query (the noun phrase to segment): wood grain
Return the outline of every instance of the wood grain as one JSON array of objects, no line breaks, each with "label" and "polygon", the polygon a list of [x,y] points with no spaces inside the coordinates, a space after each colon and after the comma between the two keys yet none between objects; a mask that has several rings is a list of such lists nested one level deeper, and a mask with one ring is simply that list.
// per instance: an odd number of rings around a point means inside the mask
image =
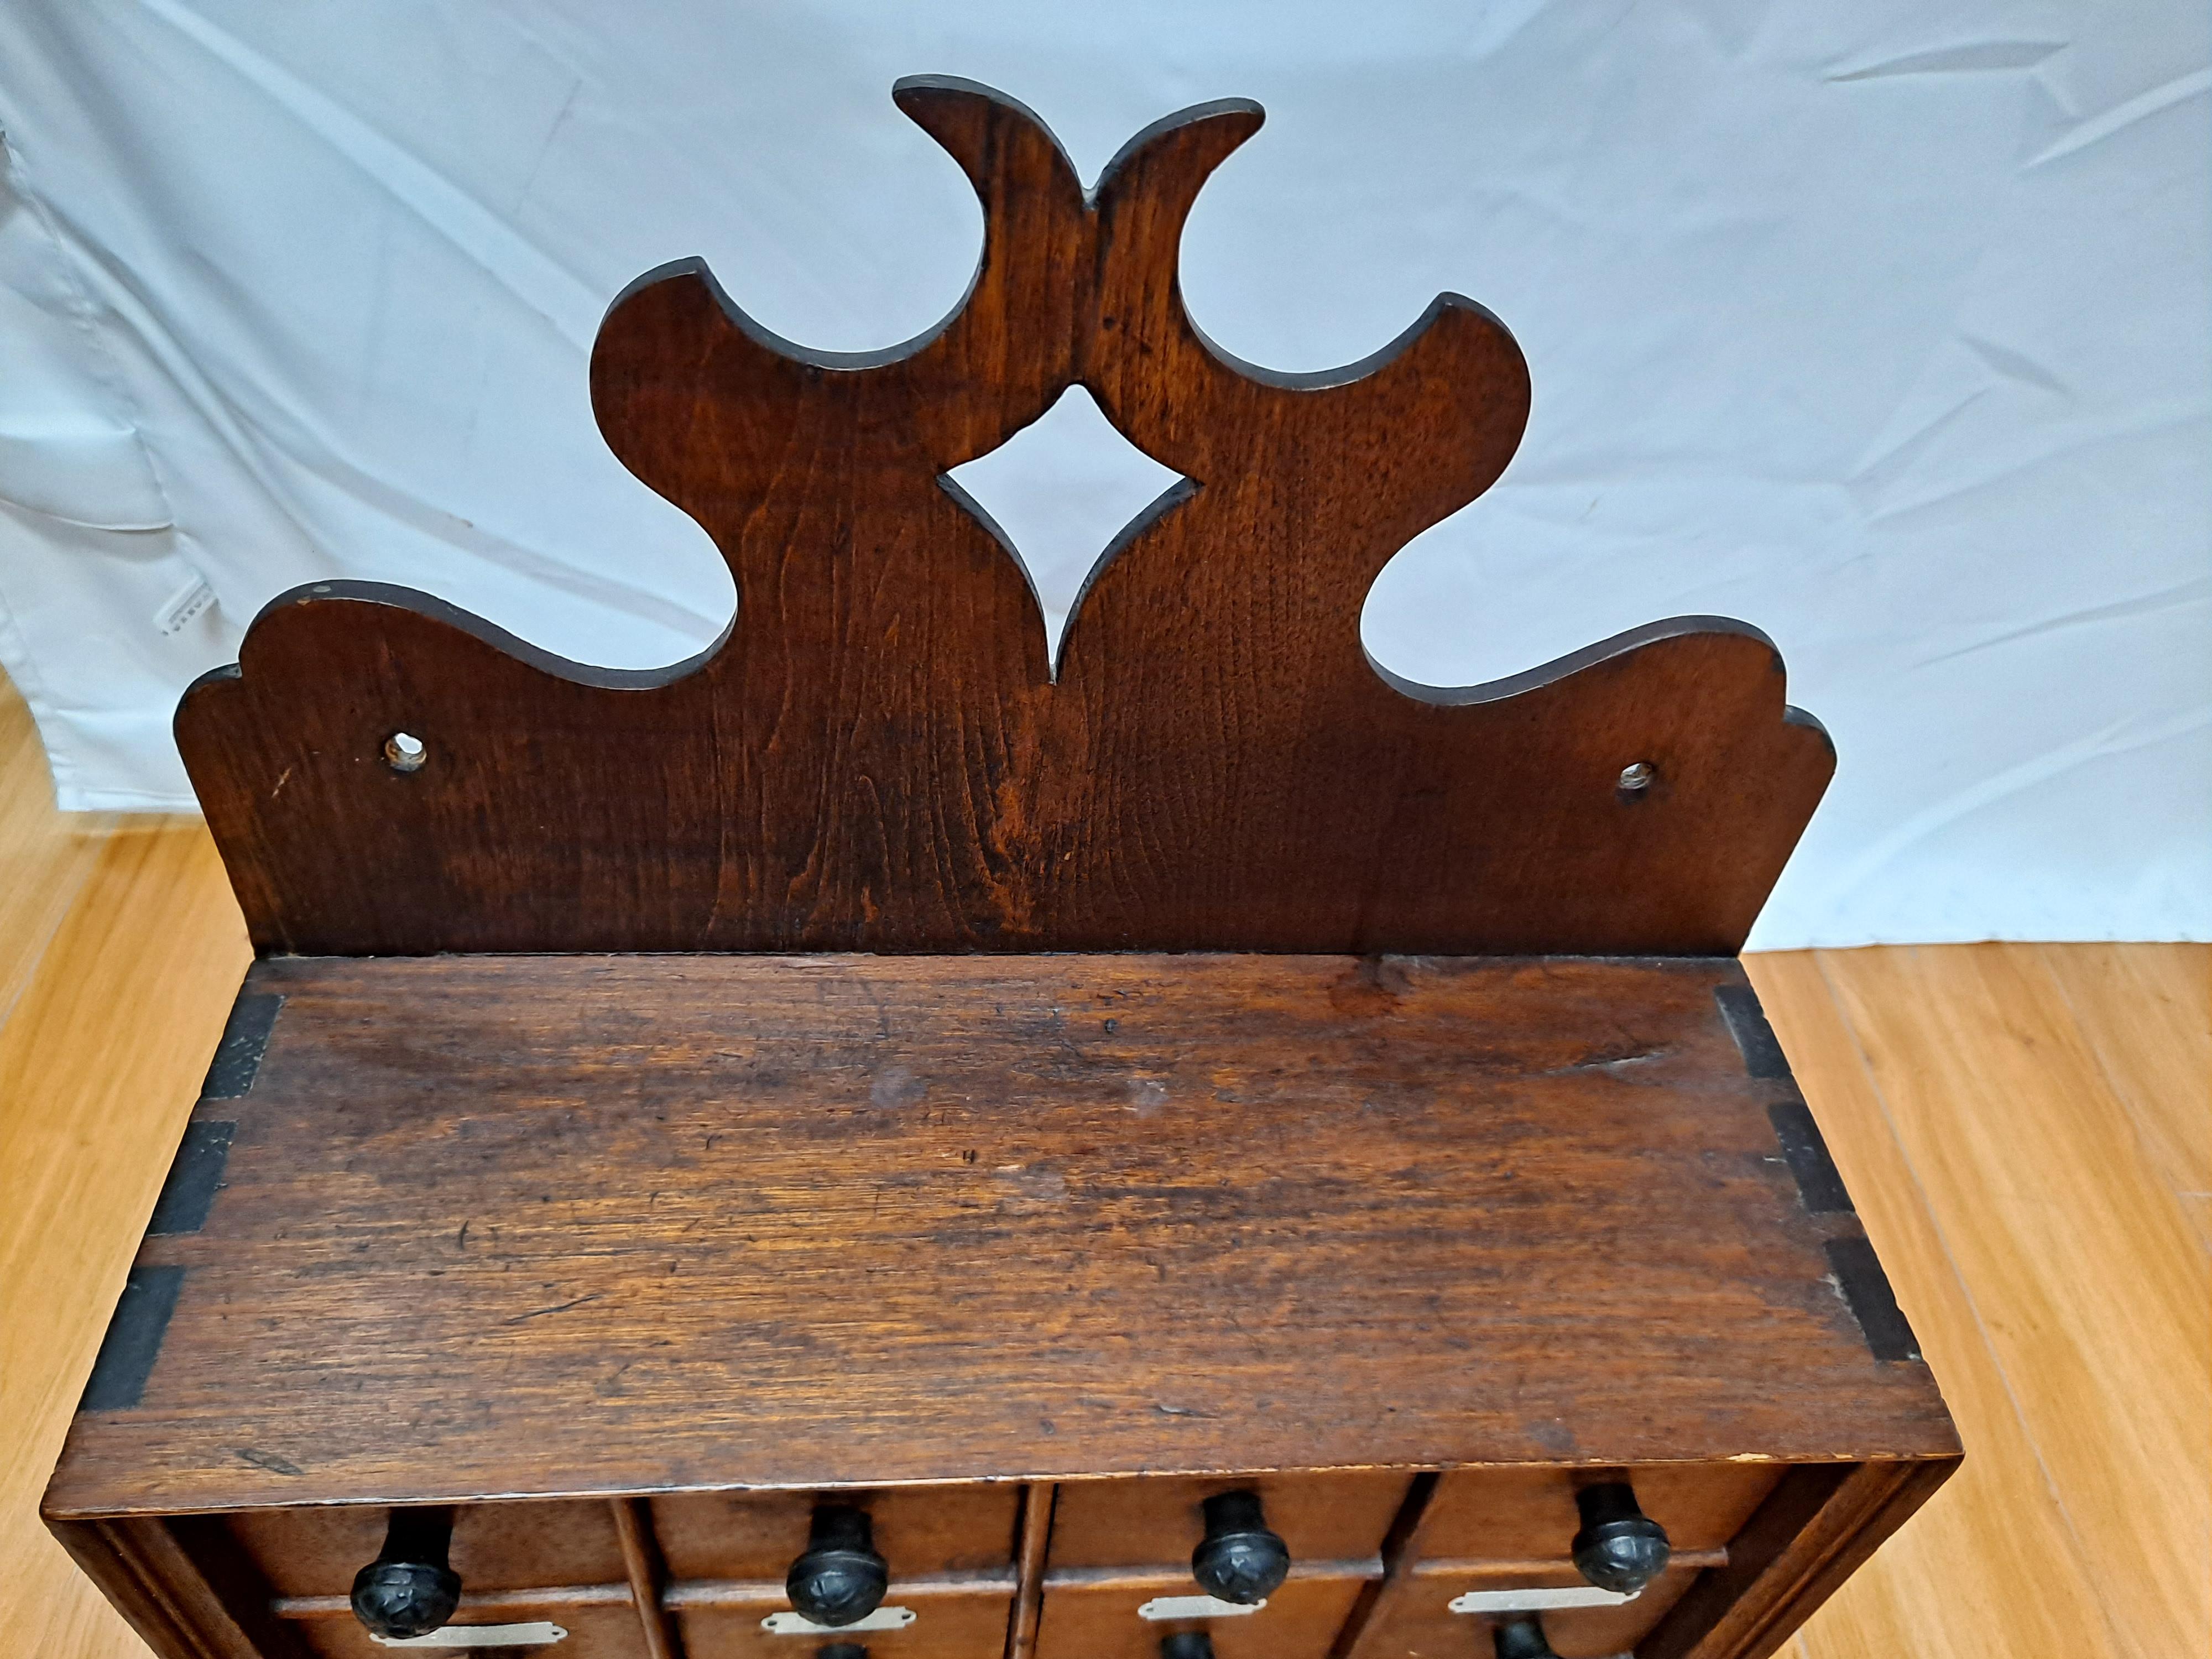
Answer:
[{"label": "wood grain", "polygon": [[69,1420],[249,951],[220,867],[204,830],[156,823],[106,836],[65,919],[29,961],[33,971],[0,1028],[0,1168],[8,1171],[8,1200],[0,1204],[0,1299],[6,1306],[0,1374],[0,1631],[13,1652],[59,1652],[64,1628],[94,1633],[114,1651],[138,1645],[39,1523],[35,1505]]},{"label": "wood grain", "polygon": [[[49,1498],[56,1514],[291,1504],[301,1469],[319,1502],[451,1501],[476,1496],[744,1486],[799,1488],[1304,1468],[1946,1455],[1954,1444],[1924,1367],[1877,1362],[1828,1275],[1829,1219],[1806,1213],[1764,1108],[1774,1085],[1749,1078],[1713,996],[1741,975],[1732,961],[1109,957],[281,959],[256,965],[248,988],[287,998],[251,1095],[208,1105],[237,1124],[224,1187],[200,1233],[149,1239],[141,1261],[181,1267],[185,1287],[140,1405],[81,1417]],[[232,1312],[245,1306],[265,1335],[241,1351]]]},{"label": "wood grain", "polygon": [[0,681],[0,1021],[19,997],[35,963],[91,873],[118,819],[114,814],[64,814],[56,809],[36,729],[24,702]]},{"label": "wood grain", "polygon": [[[606,1502],[568,1500],[532,1504],[499,1503],[473,1504],[457,1511],[450,1563],[467,1588],[512,1589],[594,1583],[626,1583],[627,1565],[616,1523]],[[360,1568],[376,1556],[384,1537],[386,1514],[382,1509],[325,1506],[240,1514],[207,1522],[232,1536],[276,1595],[291,1596],[345,1595]]]},{"label": "wood grain", "polygon": [[647,1659],[681,1659],[673,1620],[661,1601],[668,1575],[665,1562],[654,1534],[648,1504],[640,1498],[611,1499],[609,1507],[618,1536],[633,1606],[637,1612]]},{"label": "wood grain", "polygon": [[[1976,1659],[1992,1651],[2033,1651],[2046,1632],[2061,1632],[2083,1656],[2118,1651],[2075,1536],[2014,1400],[2003,1364],[1989,1343],[1984,1321],[2010,1317],[2002,1302],[1984,1312],[1944,1240],[1948,1228],[1973,1222],[1983,1199],[1970,1188],[1942,1192],[1934,1209],[1894,1133],[1853,1032],[1811,951],[1755,956],[1746,962],[1774,1024],[1798,1063],[1798,1075],[1947,1398],[1968,1453],[1958,1474],[1905,1530],[1844,1587],[1809,1626],[1808,1659],[1856,1659],[1859,1655],[1921,1651],[1932,1659]],[[1936,1011],[1971,1042],[1973,1030],[1947,989]],[[1975,1098],[1955,1100],[1960,1113],[1977,1110]]]},{"label": "wood grain", "polygon": [[[1456,1470],[1442,1475],[1411,1542],[1411,1562],[1443,1559],[1568,1561],[1571,1540],[1582,1526],[1574,1499],[1578,1472],[1566,1468]],[[1726,1546],[1771,1490],[1783,1471],[1774,1465],[1749,1462],[1715,1466],[1668,1465],[1608,1471],[1631,1481],[1644,1512],[1664,1526],[1678,1554]]]},{"label": "wood grain", "polygon": [[[1494,1621],[1487,1615],[1450,1612],[1450,1600],[1469,1589],[1579,1587],[1585,1581],[1564,1560],[1505,1579],[1472,1568],[1413,1576],[1395,1581],[1386,1588],[1352,1653],[1355,1659],[1490,1659]],[[1685,1569],[1664,1573],[1632,1601],[1615,1607],[1561,1609],[1542,1614],[1542,1626],[1561,1659],[1606,1659],[1632,1652],[1698,1577],[1696,1569]]]},{"label": "wood grain", "polygon": [[[1011,1596],[1003,1591],[995,1595],[971,1595],[914,1602],[916,1621],[902,1630],[868,1632],[864,1640],[871,1659],[992,1659],[1004,1653],[1011,1616]],[[819,1651],[820,1639],[771,1636],[762,1629],[763,1609],[757,1607],[739,1610],[684,1608],[678,1620],[686,1659],[787,1659]]]},{"label": "wood grain", "polygon": [[1761,1659],[1778,1648],[1806,1618],[1820,1607],[1954,1472],[1943,1463],[1876,1461],[1854,1466],[1802,1467],[1790,1471],[1730,1547],[1726,1565],[1701,1573],[1638,1650],[1638,1659]]},{"label": "wood grain", "polygon": [[[1464,1590],[1575,1587],[1585,1583],[1571,1560],[1571,1544],[1581,1524],[1573,1498],[1577,1472],[1567,1468],[1460,1469],[1443,1473],[1392,1565],[1371,1614],[1347,1652],[1352,1659],[1443,1659],[1483,1648],[1490,1625],[1483,1616],[1452,1613],[1448,1603]],[[1630,1603],[1617,1607],[1565,1610],[1544,1617],[1545,1630],[1564,1659],[1628,1652],[1656,1626],[1706,1569],[1727,1564],[1729,1547],[1786,1471],[1759,1462],[1716,1464],[1674,1464],[1602,1471],[1608,1477],[1631,1480],[1643,1510],[1667,1528],[1674,1553],[1671,1570]]]},{"label": "wood grain", "polygon": [[139,1516],[64,1525],[57,1533],[76,1562],[94,1580],[139,1635],[167,1659],[305,1659],[305,1644],[270,1613],[264,1598],[210,1583],[197,1561],[180,1546],[166,1521]]},{"label": "wood grain", "polygon": [[[568,1633],[557,1646],[500,1650],[460,1650],[465,1659],[504,1659],[514,1653],[546,1659],[650,1659],[635,1612],[626,1606],[568,1607],[557,1610],[552,1620]],[[303,1622],[293,1626],[304,1659],[391,1659],[395,1650],[376,1644],[350,1614]],[[507,1615],[480,1616],[464,1612],[453,1621],[458,1624],[497,1624],[507,1622]],[[711,1655],[687,1649],[684,1659],[711,1659]]]},{"label": "wood grain", "polygon": [[[1529,406],[1528,369],[1503,324],[1451,294],[1378,356],[1330,374],[1276,375],[1222,356],[1185,314],[1176,271],[1182,222],[1207,175],[1260,125],[1249,103],[1200,106],[1139,134],[1086,201],[1058,144],[1020,105],[965,82],[901,82],[898,100],[969,176],[985,214],[982,258],[963,306],[927,337],[864,357],[811,352],[766,333],[691,260],[641,277],[609,312],[593,355],[592,398],[608,443],[639,477],[695,517],[729,562],[739,600],[728,635],[699,659],[639,673],[561,662],[425,595],[362,583],[321,583],[280,598],[248,631],[239,665],[196,684],[178,712],[179,744],[263,955],[563,951],[1254,950],[1729,953],[1738,947],[1832,770],[1826,735],[1785,704],[1779,657],[1756,629],[1716,617],[1659,622],[1508,681],[1450,690],[1395,680],[1366,659],[1359,616],[1374,577],[1408,539],[1487,489],[1515,452]],[[1037,603],[1018,558],[945,474],[1003,442],[1079,382],[1136,444],[1187,477],[1103,555],[1070,620],[1055,682]],[[419,770],[392,770],[383,745],[402,730],[428,744]],[[1638,762],[1657,769],[1650,787],[1624,795],[1620,775]]]},{"label": "wood grain", "polygon": [[2055,979],[2114,1097],[2125,1107],[2152,1166],[2180,1202],[2204,1249],[2212,1252],[2212,945],[2083,945],[2039,948],[2034,953]]},{"label": "wood grain", "polygon": [[[180,1115],[196,1088],[224,1013],[219,975],[234,973],[246,952],[217,866],[197,831],[176,835],[173,848],[198,842],[198,858],[107,860],[39,960],[20,1016],[58,997],[86,1021],[68,1041],[33,1042],[0,1023],[0,1048],[20,1056],[3,1129],[24,1126],[27,1103],[69,1133],[14,1143],[14,1179],[40,1194],[0,1271],[0,1298],[31,1315],[0,1323],[0,1388],[65,1370],[60,1386],[33,1389],[0,1507],[0,1648],[52,1659],[143,1659],[147,1650],[33,1519],[37,1496],[175,1133],[173,1116],[149,1133],[139,1108]],[[1824,1607],[1790,1649],[1800,1659],[1879,1659],[1905,1651],[1945,1659],[2061,1650],[2083,1656],[2119,1652],[2080,1544],[2128,1506],[2156,1516],[2212,1480],[2212,1459],[2145,1485],[2121,1467],[2045,1468],[1983,1327],[2027,1317],[2002,1298],[2008,1284],[1962,1281],[1942,1241],[1945,1228],[1977,1220],[1986,1200],[1977,1180],[1924,1192],[1892,1133],[1848,1023],[1809,953],[1746,959],[1959,1420],[1970,1454],[1956,1477]],[[2064,999],[2075,1027],[2042,1028],[2049,1005],[2000,1009],[1994,1030],[2010,1045],[2055,1042],[2076,1028],[2099,1054],[2185,1078],[2191,1050],[2161,1058],[2162,1025],[2107,1024],[2108,1004],[2075,993],[2115,959],[2172,1006],[2190,1008],[2212,954],[2205,948],[2043,946],[2045,960],[2079,964]],[[1918,993],[1966,1045],[1995,1042],[1978,998],[1960,994],[1971,949],[1929,951]],[[120,995],[85,995],[88,936],[128,939],[121,956],[144,969]],[[2101,1231],[2081,1235],[2082,1271],[2110,1283],[2138,1271]],[[1977,1081],[1940,1103],[1960,1118],[2005,1109],[2003,1092]],[[2063,1175],[2062,1148],[2022,1135],[2018,1155]],[[2174,1659],[2202,1652],[2203,1632],[2149,1632]],[[163,951],[212,947],[230,955],[181,970]],[[2108,1133],[2130,1127],[2094,1116],[2112,1097],[2094,1094],[2071,1103]],[[71,1279],[106,1253],[97,1286]],[[16,789],[46,790],[41,768]],[[2071,1200],[2063,1180],[2052,1188],[2062,1213]],[[2136,1608],[2115,1600],[2115,1616],[2132,1620]],[[1881,988],[1864,1004],[1879,1013]]]},{"label": "wood grain", "polygon": [[[2007,1312],[1984,1326],[2045,1465],[2063,1493],[2081,1557],[2108,1607],[2121,1652],[2164,1656],[2212,1628],[2203,1564],[2212,1546],[2212,1486],[2179,1473],[2204,1470],[2212,1429],[2212,1273],[2173,1192],[2137,1134],[2035,946],[1996,946],[1957,952],[1826,953],[1822,969],[1863,1038],[1867,1063],[1905,1153],[1925,1188],[1972,1195],[1944,1236],[1966,1279]],[[2124,1495],[2160,1490],[2156,1505]]]},{"label": "wood grain", "polygon": [[1288,1546],[1294,1566],[1298,1563],[1371,1557],[1376,1553],[1406,1498],[1410,1476],[1390,1470],[1325,1474],[1289,1473],[1195,1480],[1156,1477],[1131,1480],[1068,1482],[1060,1488],[1051,1556],[1054,1569],[1157,1564],[1188,1577],[1192,1553],[1205,1536],[1202,1501],[1216,1492],[1250,1489],[1260,1495],[1267,1523]]},{"label": "wood grain", "polygon": [[1325,1578],[1293,1578],[1280,1587],[1257,1613],[1206,1621],[1149,1621],[1139,1616],[1139,1607],[1162,1595],[1198,1595],[1194,1583],[1180,1588],[1074,1585],[1047,1588],[1037,1648],[1038,1659],[1159,1659],[1161,1638],[1172,1631],[1204,1628],[1212,1638],[1218,1659],[1324,1659],[1358,1598],[1363,1581],[1350,1577]]},{"label": "wood grain", "polygon": [[866,1509],[872,1520],[874,1547],[888,1561],[894,1586],[917,1575],[1000,1571],[1014,1559],[1018,1486],[992,1485],[825,1494],[807,1492],[663,1494],[652,1499],[653,1529],[673,1575],[681,1578],[759,1579],[781,1583],[792,1563],[807,1547],[811,1513],[817,1501],[830,1498]]},{"label": "wood grain", "polygon": [[[2081,1655],[2201,1653],[2209,1631],[2185,1608],[2172,1622],[2100,1571],[2100,1563],[2123,1554],[2142,1516],[2186,1536],[2212,1470],[2204,1438],[2157,1476],[2118,1457],[2091,1462],[2047,1458],[2035,1397],[2048,1386],[2042,1346],[2069,1343],[2047,1310],[2039,1263],[1991,1271],[1988,1251],[2026,1194],[2069,1238],[2069,1281],[2112,1286],[2139,1274],[2150,1236],[2074,1223],[2094,1200],[2073,1160],[2073,1137],[2052,1137],[2018,1115],[2011,1073],[2087,1039],[2052,999],[1990,1000],[1980,960],[2002,946],[1916,951],[1916,1030],[1942,1030],[1959,1060],[1921,1073],[1903,1114],[1869,1066],[1880,1056],[1887,1079],[1923,1063],[1880,1021],[1857,1026],[1828,980],[1863,975],[1856,1006],[1869,1016],[1903,994],[1899,984],[1864,982],[1908,952],[1789,953],[1747,960],[1863,1212],[1938,1376],[1969,1454],[1960,1474],[1807,1626],[1804,1659],[1850,1659],[1874,1652],[1924,1652],[1937,1659],[2039,1650],[2057,1632]],[[2128,1412],[2147,1391],[2202,1397],[2203,1366],[2160,1373],[2137,1346],[2102,1355],[2100,1409]],[[2130,1124],[2109,1096],[2086,1090],[2063,1103],[2089,1137],[2130,1145]],[[1927,1141],[1978,1133],[2007,1139],[2006,1159],[1993,1169],[1949,1154],[1927,1158]],[[2181,999],[2200,965],[2154,946],[2142,953],[2148,971],[2171,969],[2162,995]],[[2096,961],[2102,947],[2039,947],[2039,953]],[[2099,1026],[2108,1042],[2127,1026]]]},{"label": "wood grain", "polygon": [[1042,1594],[1059,1488],[1048,1483],[1032,1483],[1024,1489],[1017,1565],[1018,1578],[1014,1612],[1006,1647],[1006,1659],[1032,1659],[1041,1619]]}]

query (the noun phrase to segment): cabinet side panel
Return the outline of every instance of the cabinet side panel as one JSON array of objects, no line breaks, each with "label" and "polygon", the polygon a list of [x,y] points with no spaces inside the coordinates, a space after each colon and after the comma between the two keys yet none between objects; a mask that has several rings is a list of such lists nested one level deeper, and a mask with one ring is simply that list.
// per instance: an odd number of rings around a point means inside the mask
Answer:
[{"label": "cabinet side panel", "polygon": [[49,1522],[50,1527],[70,1554],[161,1659],[307,1659],[295,1637],[269,1613],[265,1600],[253,1595],[252,1569],[240,1559],[228,1573],[220,1561],[212,1575],[180,1543],[167,1522],[156,1516],[94,1522]]},{"label": "cabinet side panel", "polygon": [[99,1522],[50,1521],[47,1525],[77,1565],[160,1659],[199,1659],[210,1650],[177,1625],[169,1601],[157,1586],[141,1578],[137,1562],[118,1547],[107,1526]]},{"label": "cabinet side panel", "polygon": [[1952,1474],[1960,1461],[1956,1456],[1911,1462],[1883,1462],[1797,1468],[1785,1478],[1736,1540],[1727,1565],[1708,1570],[1637,1652],[1638,1659],[1766,1659]]}]

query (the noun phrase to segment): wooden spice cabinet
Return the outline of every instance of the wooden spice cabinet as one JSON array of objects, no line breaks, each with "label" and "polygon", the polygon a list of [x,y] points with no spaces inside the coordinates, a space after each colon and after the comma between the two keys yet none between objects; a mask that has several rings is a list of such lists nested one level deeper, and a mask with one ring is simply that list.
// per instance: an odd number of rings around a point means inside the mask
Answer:
[{"label": "wooden spice cabinet", "polygon": [[1295,1566],[1260,1612],[1204,1620],[1224,1659],[1469,1651],[1479,1621],[1445,1608],[1463,1590],[1575,1586],[1576,1487],[1624,1474],[1675,1547],[1670,1569],[1632,1602],[1546,1618],[1560,1653],[1738,1653],[1737,1626],[1778,1633],[1951,1468],[1957,1444],[1876,1270],[1852,1266],[1864,1241],[1733,961],[1200,956],[885,957],[275,958],[254,968],[48,1498],[49,1517],[126,1608],[194,1574],[217,1638],[165,1631],[169,1653],[370,1652],[345,1597],[395,1504],[453,1504],[464,1620],[555,1620],[567,1654],[775,1654],[793,1644],[762,1631],[821,1494],[860,1493],[911,1626],[866,1635],[871,1651],[936,1656],[1017,1653],[1150,1656],[1162,1632],[1139,1607],[1188,1594],[1206,1497],[1255,1489]]},{"label": "wooden spice cabinet", "polygon": [[[690,266],[654,275],[617,303],[594,354],[594,404],[617,453],[712,532],[738,580],[738,617],[714,653],[656,674],[563,664],[422,595],[331,582],[280,599],[179,709],[178,734],[258,947],[46,1498],[48,1522],[163,1659],[383,1653],[349,1597],[386,1543],[410,1585],[459,1574],[459,1607],[413,1645],[499,1644],[593,1659],[1489,1659],[1492,1654],[1745,1659],[1767,1654],[1950,1473],[1960,1450],[1942,1403],[1735,955],[1833,763],[1818,725],[1786,706],[1773,647],[1741,623],[1679,618],[1498,685],[1443,691],[1384,677],[1358,649],[1358,605],[1384,560],[1502,470],[1527,416],[1526,368],[1497,319],[1453,299],[1384,356],[1334,377],[1273,377],[1215,353],[1182,312],[1174,248],[1205,173],[1258,124],[1253,106],[1209,105],[1143,133],[1087,194],[1033,116],[983,88],[928,80],[898,96],[977,184],[987,247],[963,308],[921,342],[866,359],[828,359],[765,336]],[[943,471],[997,445],[1079,382],[1133,440],[1187,476],[1103,556],[1054,663],[1018,566]],[[870,1620],[793,1631],[787,1571],[859,1510],[887,1582]],[[1594,1595],[1574,1540],[1604,1517],[1672,1554],[1632,1597]],[[1281,1568],[1256,1605],[1192,1601],[1200,1543]]]}]

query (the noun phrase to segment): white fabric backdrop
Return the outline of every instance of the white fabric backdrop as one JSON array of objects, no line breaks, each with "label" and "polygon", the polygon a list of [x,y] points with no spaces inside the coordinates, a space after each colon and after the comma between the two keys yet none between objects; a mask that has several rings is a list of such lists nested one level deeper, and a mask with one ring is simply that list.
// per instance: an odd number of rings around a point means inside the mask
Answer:
[{"label": "white fabric backdrop", "polygon": [[[188,805],[167,726],[177,694],[276,592],[338,573],[427,587],[562,654],[625,666],[675,660],[713,637],[734,601],[704,534],[629,477],[599,444],[585,397],[585,356],[605,302],[639,271],[696,252],[769,328],[823,349],[882,347],[932,325],[965,286],[981,225],[965,181],[887,97],[899,74],[961,73],[1021,97],[1052,124],[1087,177],[1150,119],[1216,95],[1255,96],[1271,118],[1201,196],[1184,247],[1192,311],[1224,349],[1277,368],[1314,369],[1373,350],[1447,287],[1480,298],[1513,328],[1533,364],[1536,410],[1519,458],[1492,494],[1411,544],[1378,581],[1365,617],[1370,648],[1398,672],[1444,684],[1493,678],[1662,615],[1726,612],[1767,629],[1842,754],[1837,781],[1753,939],[1760,945],[1972,938],[2212,938],[2212,155],[2207,8],[2198,0],[1962,0],[1947,7],[1634,0],[1234,0],[607,5],[586,0],[280,5],[243,0],[15,0],[1,9],[0,659],[31,701],[70,807]],[[1054,422],[1035,475],[993,495],[1057,610],[1106,536],[1091,520],[1117,480]]]}]

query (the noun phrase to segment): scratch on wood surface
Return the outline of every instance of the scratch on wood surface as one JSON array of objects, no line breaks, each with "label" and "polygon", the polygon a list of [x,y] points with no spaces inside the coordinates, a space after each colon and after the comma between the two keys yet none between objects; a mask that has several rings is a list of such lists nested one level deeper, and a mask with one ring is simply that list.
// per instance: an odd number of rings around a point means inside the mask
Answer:
[{"label": "scratch on wood surface", "polygon": [[303,1468],[281,1455],[252,1448],[237,1448],[234,1455],[251,1465],[286,1477],[303,1477],[306,1472]]},{"label": "scratch on wood surface", "polygon": [[594,1292],[560,1304],[532,1310],[507,1318],[500,1322],[508,1325],[519,1324],[544,1316],[564,1311],[582,1304],[600,1299],[601,1293]]}]

